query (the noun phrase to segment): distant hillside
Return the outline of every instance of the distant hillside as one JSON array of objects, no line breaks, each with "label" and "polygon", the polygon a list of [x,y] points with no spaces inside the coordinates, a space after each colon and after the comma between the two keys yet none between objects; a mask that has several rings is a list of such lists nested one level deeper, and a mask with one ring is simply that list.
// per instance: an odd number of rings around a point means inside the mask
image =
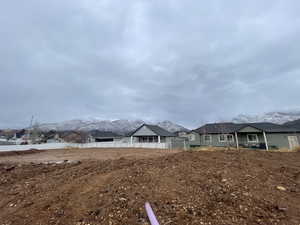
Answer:
[{"label": "distant hillside", "polygon": [[295,127],[300,128],[300,119],[292,121],[290,121],[283,124],[290,127]]},{"label": "distant hillside", "polygon": [[[146,122],[142,120],[136,120],[132,121],[128,120],[116,120],[112,121],[106,120],[71,120],[58,123],[53,123],[39,124],[39,128],[46,131],[49,130],[55,130],[59,131],[68,130],[91,131],[92,130],[109,131],[121,134],[125,134],[134,130]],[[171,132],[182,131],[188,130],[184,127],[170,121],[163,121],[155,124],[160,126],[165,129]]]},{"label": "distant hillside", "polygon": [[259,115],[248,115],[242,114],[232,119],[232,122],[237,123],[244,123],[263,122],[269,122],[279,124],[283,124],[288,122],[291,121],[299,120],[300,118],[300,111],[292,111],[288,112],[271,112]]}]

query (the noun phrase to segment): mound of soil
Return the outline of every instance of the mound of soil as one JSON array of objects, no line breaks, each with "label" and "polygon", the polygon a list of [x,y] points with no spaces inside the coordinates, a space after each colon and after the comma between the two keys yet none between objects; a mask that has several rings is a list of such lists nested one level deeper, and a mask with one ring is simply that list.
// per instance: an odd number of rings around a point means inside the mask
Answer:
[{"label": "mound of soil", "polygon": [[21,151],[14,151],[0,152],[0,157],[9,156],[14,156],[25,155],[39,153],[43,152],[43,151],[35,149],[29,149],[31,150]]},{"label": "mound of soil", "polygon": [[300,225],[300,185],[298,181],[300,170],[300,153],[272,153],[251,151],[242,153],[232,152],[184,152],[156,158],[134,160],[122,158],[117,160],[97,161],[84,161],[80,164],[59,164],[47,165],[41,164],[13,165],[0,165],[0,218],[1,224],[12,225],[37,224],[91,225],[98,224],[110,225],[141,224],[149,224],[144,208],[145,201],[149,201],[157,215],[161,225],[174,224],[182,225],[187,224],[212,224],[216,225],[239,224],[279,224]]}]

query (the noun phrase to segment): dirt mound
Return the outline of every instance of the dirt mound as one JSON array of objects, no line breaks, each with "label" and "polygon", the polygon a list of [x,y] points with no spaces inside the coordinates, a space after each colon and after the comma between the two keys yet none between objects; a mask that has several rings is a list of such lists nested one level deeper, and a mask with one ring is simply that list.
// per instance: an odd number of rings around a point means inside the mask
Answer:
[{"label": "dirt mound", "polygon": [[9,156],[13,156],[26,155],[31,154],[40,153],[43,151],[35,149],[29,149],[31,150],[23,151],[12,151],[4,152],[0,152],[0,157]]},{"label": "dirt mound", "polygon": [[84,161],[80,164],[38,165],[39,164],[19,165],[9,169],[6,165],[0,165],[0,215],[1,223],[9,225],[38,224],[105,224],[119,225],[132,224],[149,224],[144,209],[144,202],[149,201],[156,213],[161,224],[218,224],[279,224],[300,225],[300,188],[297,180],[300,169],[300,155],[296,153],[271,153],[250,151],[239,154],[235,152],[186,152],[169,155],[157,158],[135,160],[122,158],[117,160],[97,161]]}]

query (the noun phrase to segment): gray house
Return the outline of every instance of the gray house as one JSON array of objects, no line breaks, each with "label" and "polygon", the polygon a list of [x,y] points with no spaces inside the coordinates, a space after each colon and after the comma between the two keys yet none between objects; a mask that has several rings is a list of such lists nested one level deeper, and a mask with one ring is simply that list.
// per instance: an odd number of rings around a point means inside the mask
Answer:
[{"label": "gray house", "polygon": [[106,131],[92,130],[89,135],[89,142],[112,142],[121,141],[123,137],[122,135],[117,134],[113,132]]},{"label": "gray house", "polygon": [[243,124],[227,123],[215,123],[211,124],[207,124],[193,131],[198,133],[199,146],[209,146],[224,147],[228,146],[252,148],[268,149],[272,149],[287,148],[292,149],[299,146],[300,138],[300,129],[295,127],[289,127],[281,125],[270,123],[247,123]]},{"label": "gray house", "polygon": [[193,131],[187,131],[185,132],[179,132],[175,133],[178,137],[185,138],[188,142],[190,147],[200,147],[200,136],[197,132]]},{"label": "gray house", "polygon": [[176,135],[156,125],[143,124],[143,125],[138,128],[134,131],[129,134],[131,144],[132,143],[136,142],[139,143],[169,143],[173,139],[177,136]]}]

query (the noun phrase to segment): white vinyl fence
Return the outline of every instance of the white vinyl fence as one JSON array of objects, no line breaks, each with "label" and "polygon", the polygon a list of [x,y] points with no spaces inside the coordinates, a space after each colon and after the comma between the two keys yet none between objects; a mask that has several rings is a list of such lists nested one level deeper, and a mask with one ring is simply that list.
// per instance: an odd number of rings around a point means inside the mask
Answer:
[{"label": "white vinyl fence", "polygon": [[0,144],[0,152],[13,151],[24,151],[32,149],[44,150],[51,149],[57,149],[66,148],[68,144],[66,143],[48,143],[46,144],[25,145],[9,145],[1,146]]},{"label": "white vinyl fence", "polygon": [[147,148],[162,149],[166,149],[168,148],[168,144],[166,143],[132,143],[114,142],[93,142],[95,143],[76,144],[72,144],[71,143],[72,147],[85,148]]},{"label": "white vinyl fence", "polygon": [[55,149],[60,149],[72,147],[73,148],[142,148],[163,149],[168,149],[169,147],[170,146],[166,143],[134,143],[110,142],[100,142],[96,143],[75,144],[77,143],[49,143],[45,144],[25,145],[9,145],[1,146],[0,144],[0,152],[15,151],[24,151],[32,149],[42,150]]}]

